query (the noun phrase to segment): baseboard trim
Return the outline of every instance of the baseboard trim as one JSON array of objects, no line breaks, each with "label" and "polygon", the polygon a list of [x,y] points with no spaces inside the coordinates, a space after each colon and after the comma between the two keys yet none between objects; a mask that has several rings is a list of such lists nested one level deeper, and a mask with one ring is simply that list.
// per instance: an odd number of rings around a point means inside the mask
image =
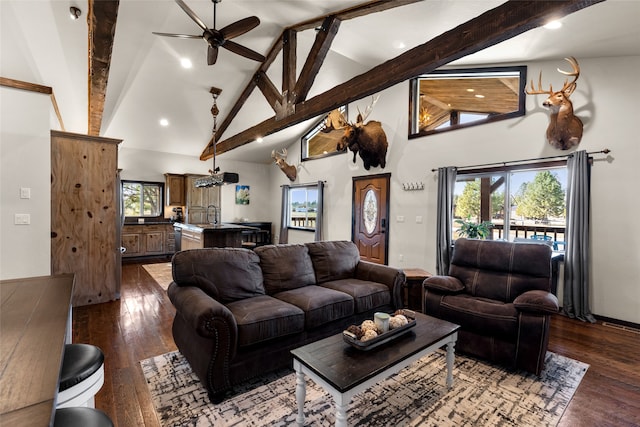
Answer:
[{"label": "baseboard trim", "polygon": [[594,315],[596,319],[602,322],[603,326],[605,326],[640,334],[640,324],[635,323],[607,317],[604,316]]}]

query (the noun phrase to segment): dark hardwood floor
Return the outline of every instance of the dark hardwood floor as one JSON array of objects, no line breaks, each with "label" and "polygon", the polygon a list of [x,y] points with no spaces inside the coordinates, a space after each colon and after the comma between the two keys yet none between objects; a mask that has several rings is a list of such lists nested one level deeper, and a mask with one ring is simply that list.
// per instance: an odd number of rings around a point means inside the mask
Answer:
[{"label": "dark hardwood floor", "polygon": [[[124,264],[122,270],[121,300],[113,302],[74,308],[74,341],[98,345],[105,352],[105,384],[96,397],[96,407],[105,411],[117,426],[159,426],[139,363],[140,360],[176,350],[171,333],[171,324],[175,312],[166,294],[139,264]],[[640,426],[640,333],[602,324],[587,324],[557,315],[552,319],[549,351],[591,364],[570,404],[559,423],[559,427],[592,426]]]}]

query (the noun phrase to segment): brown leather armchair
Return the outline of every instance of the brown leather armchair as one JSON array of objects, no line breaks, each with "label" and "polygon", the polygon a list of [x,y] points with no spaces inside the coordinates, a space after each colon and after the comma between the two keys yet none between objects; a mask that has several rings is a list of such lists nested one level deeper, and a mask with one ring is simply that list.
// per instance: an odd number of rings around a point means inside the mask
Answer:
[{"label": "brown leather armchair", "polygon": [[539,375],[543,368],[548,342],[550,315],[559,311],[557,297],[551,293],[551,248],[545,244],[466,239],[462,238],[456,240],[448,276],[433,276],[423,281],[423,313],[461,325],[456,346],[456,350],[517,369],[522,369]]}]

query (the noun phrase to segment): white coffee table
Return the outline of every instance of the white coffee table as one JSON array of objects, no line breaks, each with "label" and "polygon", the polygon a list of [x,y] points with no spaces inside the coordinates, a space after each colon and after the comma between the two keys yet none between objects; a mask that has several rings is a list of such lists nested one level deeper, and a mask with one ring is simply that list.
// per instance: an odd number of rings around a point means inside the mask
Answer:
[{"label": "white coffee table", "polygon": [[416,312],[416,325],[407,333],[384,345],[369,351],[363,351],[355,348],[344,342],[341,333],[293,350],[293,363],[296,374],[296,398],[298,410],[297,424],[302,427],[305,421],[304,408],[306,393],[305,374],[332,395],[336,405],[336,417],[335,426],[347,427],[347,409],[352,397],[411,364],[422,357],[444,346],[447,348],[447,362],[446,385],[450,388],[453,384],[454,349],[459,325],[428,316]]}]

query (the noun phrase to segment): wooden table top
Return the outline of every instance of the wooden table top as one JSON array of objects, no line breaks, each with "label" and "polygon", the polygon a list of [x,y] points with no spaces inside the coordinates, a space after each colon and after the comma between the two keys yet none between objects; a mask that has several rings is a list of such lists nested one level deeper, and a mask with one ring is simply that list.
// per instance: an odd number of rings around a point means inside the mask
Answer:
[{"label": "wooden table top", "polygon": [[344,341],[341,333],[309,344],[291,351],[294,357],[332,385],[336,390],[343,392],[352,388],[375,376],[389,367],[413,355],[457,331],[461,326],[416,312],[416,326],[411,328],[408,332],[392,341],[368,351],[359,350]]},{"label": "wooden table top", "polygon": [[57,391],[74,282],[74,277],[71,273],[63,275],[38,277],[0,281],[0,425],[28,426],[47,426],[51,424],[55,410],[54,403]]}]

